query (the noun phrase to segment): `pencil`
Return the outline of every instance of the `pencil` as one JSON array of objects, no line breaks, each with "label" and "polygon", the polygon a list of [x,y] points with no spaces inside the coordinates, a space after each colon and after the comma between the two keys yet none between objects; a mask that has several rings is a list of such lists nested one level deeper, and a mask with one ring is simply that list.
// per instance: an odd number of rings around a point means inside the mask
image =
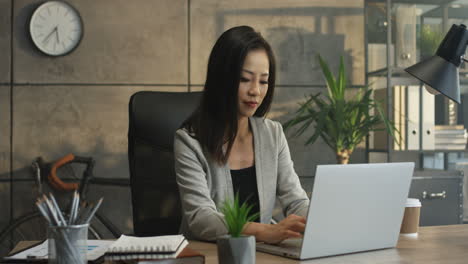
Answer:
[{"label": "pencil", "polygon": [[63,224],[64,225],[66,225],[66,221],[56,200],[52,193],[49,193],[50,199],[51,197],[50,201],[51,199],[53,206],[54,204],[55,209],[60,220]]},{"label": "pencil", "polygon": [[74,206],[76,198],[76,190],[73,195],[72,201],[71,202],[68,223],[70,225],[72,224],[74,211]]},{"label": "pencil", "polygon": [[89,223],[92,218],[100,206],[103,200],[103,198],[100,198],[96,205],[95,206],[87,217],[84,222],[85,224]]}]

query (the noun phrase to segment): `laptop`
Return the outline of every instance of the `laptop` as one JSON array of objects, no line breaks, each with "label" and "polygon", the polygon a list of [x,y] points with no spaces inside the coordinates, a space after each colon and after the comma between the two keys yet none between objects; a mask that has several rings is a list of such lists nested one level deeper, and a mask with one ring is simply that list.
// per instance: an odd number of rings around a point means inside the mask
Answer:
[{"label": "laptop", "polygon": [[303,238],[299,239],[288,239],[276,245],[261,243],[257,243],[257,250],[259,251],[301,260],[328,256],[395,247],[397,243],[414,167],[414,162],[402,163],[351,164],[347,165],[318,165]]}]

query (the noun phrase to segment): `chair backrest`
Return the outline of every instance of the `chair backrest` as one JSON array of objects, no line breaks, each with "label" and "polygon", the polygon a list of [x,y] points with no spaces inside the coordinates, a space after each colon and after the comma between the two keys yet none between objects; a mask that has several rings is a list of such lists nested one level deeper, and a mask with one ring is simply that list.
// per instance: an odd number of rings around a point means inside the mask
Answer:
[{"label": "chair backrest", "polygon": [[130,99],[129,108],[128,155],[129,161],[134,233],[138,236],[168,235],[178,233],[181,220],[181,208],[174,167],[173,146],[174,133],[182,123],[196,108],[201,97],[201,92],[188,93],[143,91],[133,94]]}]

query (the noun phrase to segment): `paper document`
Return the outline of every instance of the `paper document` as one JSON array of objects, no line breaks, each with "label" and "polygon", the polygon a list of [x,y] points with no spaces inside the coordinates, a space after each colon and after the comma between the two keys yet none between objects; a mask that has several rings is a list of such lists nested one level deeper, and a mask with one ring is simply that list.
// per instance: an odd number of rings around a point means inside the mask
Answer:
[{"label": "paper document", "polygon": [[[22,251],[14,255],[3,258],[6,260],[39,259],[48,259],[48,240],[45,241],[31,248]],[[87,261],[94,261],[103,256],[105,252],[110,245],[114,243],[114,241],[102,240],[87,240]]]}]

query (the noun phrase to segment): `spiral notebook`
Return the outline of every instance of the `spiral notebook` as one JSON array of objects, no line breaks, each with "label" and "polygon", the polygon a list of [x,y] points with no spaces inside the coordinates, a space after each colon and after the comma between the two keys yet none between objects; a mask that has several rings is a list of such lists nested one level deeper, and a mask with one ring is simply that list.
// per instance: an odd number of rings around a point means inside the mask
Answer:
[{"label": "spiral notebook", "polygon": [[144,259],[161,259],[176,258],[179,254],[188,244],[188,242],[183,235],[154,236],[152,237],[138,237],[122,235],[119,239],[109,246],[105,254],[105,260],[121,260]]}]

